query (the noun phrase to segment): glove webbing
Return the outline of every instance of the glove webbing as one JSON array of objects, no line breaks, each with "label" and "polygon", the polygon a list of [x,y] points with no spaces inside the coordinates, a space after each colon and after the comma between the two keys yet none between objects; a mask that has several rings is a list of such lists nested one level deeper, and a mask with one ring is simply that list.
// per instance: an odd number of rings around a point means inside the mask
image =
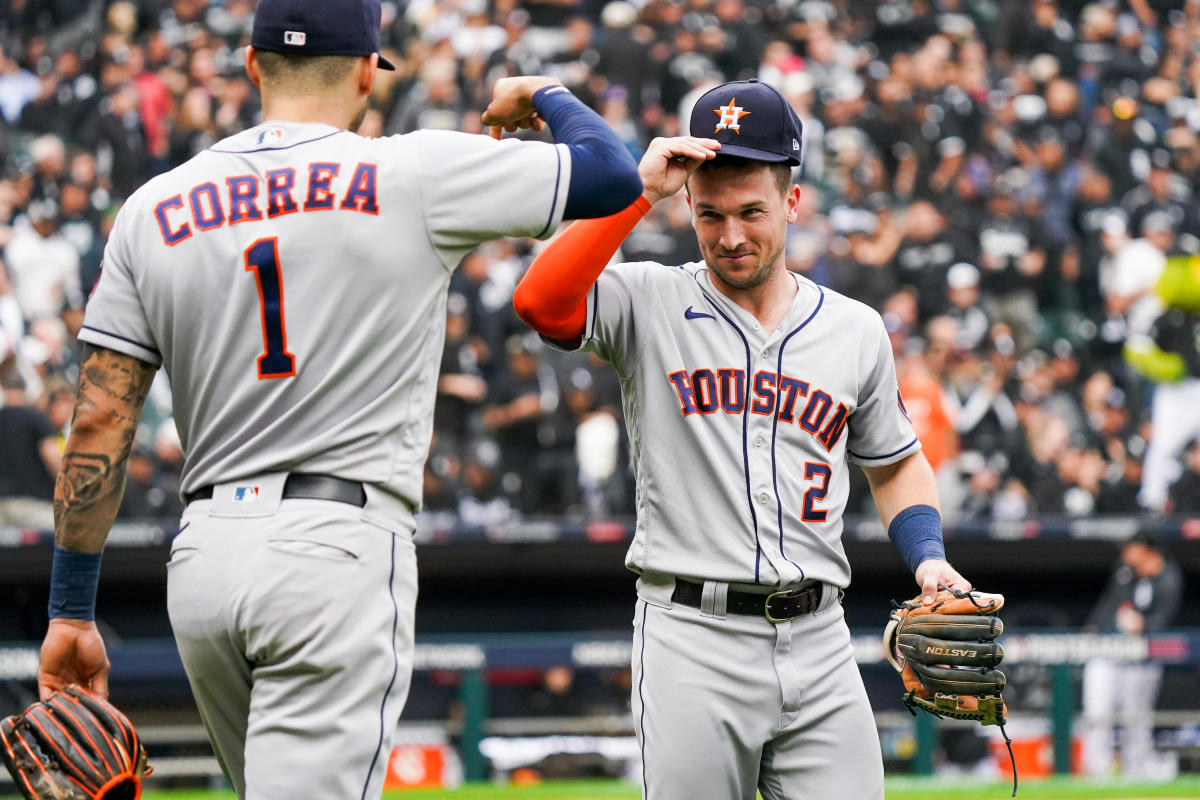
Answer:
[{"label": "glove webbing", "polygon": [[[1005,730],[1005,723],[999,723],[998,726],[1003,736],[1010,759],[1013,773],[1013,790],[1011,796],[1016,797],[1018,784],[1018,774],[1015,762],[1015,756],[1013,752],[1011,739]],[[944,715],[936,713],[928,708],[913,701],[914,690],[910,690],[903,698],[903,702],[910,713],[915,717],[917,709],[938,719]],[[948,711],[943,714],[952,718],[958,718],[956,712]]]}]

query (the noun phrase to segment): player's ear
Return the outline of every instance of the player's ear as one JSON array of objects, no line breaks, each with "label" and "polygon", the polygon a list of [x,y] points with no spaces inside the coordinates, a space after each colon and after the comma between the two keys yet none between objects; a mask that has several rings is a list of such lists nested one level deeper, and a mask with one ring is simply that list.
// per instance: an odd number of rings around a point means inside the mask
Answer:
[{"label": "player's ear", "polygon": [[789,188],[786,196],[787,222],[790,224],[796,222],[799,214],[800,188],[797,184],[792,184]]},{"label": "player's ear", "polygon": [[261,90],[261,75],[258,64],[256,50],[251,46],[247,46],[245,49],[244,59],[246,72],[252,83]]},{"label": "player's ear", "polygon": [[358,85],[361,94],[368,96],[372,93],[375,79],[378,68],[379,54],[373,53],[360,61],[358,77]]}]

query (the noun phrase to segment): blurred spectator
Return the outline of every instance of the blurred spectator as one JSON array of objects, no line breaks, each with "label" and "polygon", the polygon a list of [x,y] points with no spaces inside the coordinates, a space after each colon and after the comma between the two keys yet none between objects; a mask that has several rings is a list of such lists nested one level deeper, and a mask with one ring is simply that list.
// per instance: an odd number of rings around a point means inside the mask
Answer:
[{"label": "blurred spectator", "polygon": [[[923,453],[936,473],[945,463],[956,455],[958,441],[955,429],[946,407],[942,389],[930,369],[927,354],[919,349],[925,343],[915,338],[897,365],[899,388],[905,411],[912,423],[914,432],[921,441]],[[930,324],[938,322],[936,318]]]},{"label": "blurred spectator", "polygon": [[1171,485],[1170,492],[1171,509],[1176,513],[1194,515],[1200,513],[1200,441],[1192,440],[1184,450],[1184,461],[1182,473],[1176,482]]},{"label": "blurred spectator", "polygon": [[561,502],[562,476],[556,456],[563,443],[551,417],[559,408],[559,390],[555,373],[538,357],[542,346],[535,333],[510,336],[506,343],[507,369],[492,381],[492,391],[482,415],[484,426],[500,446],[502,467],[506,479],[519,487],[522,509],[528,512],[540,509],[545,498]]},{"label": "blurred spectator", "polygon": [[958,348],[966,350],[973,350],[981,344],[990,327],[989,317],[980,304],[982,295],[980,290],[981,276],[979,270],[971,264],[960,262],[951,267],[947,274],[946,288],[949,305],[945,315],[957,323],[955,343]]},{"label": "blurred spectator", "polygon": [[83,301],[80,285],[79,254],[59,232],[59,209],[56,200],[45,199],[29,204],[24,221],[18,222],[12,239],[4,250],[4,258],[14,285],[17,298],[26,319],[32,320],[44,317],[57,317],[64,308],[81,308]]},{"label": "blurred spectator", "polygon": [[17,123],[26,104],[38,96],[41,90],[38,79],[29,71],[21,66],[13,57],[8,48],[0,43],[0,113],[10,125]]},{"label": "blurred spectator", "polygon": [[61,451],[55,428],[43,413],[30,404],[26,394],[26,384],[10,360],[0,370],[0,389],[3,393],[4,405],[0,407],[0,441],[4,442],[5,455],[0,460],[0,523],[51,532],[54,528],[52,499],[55,479],[61,466]]},{"label": "blurred spectator", "polygon": [[[1162,675],[1162,665],[1154,662],[1117,662],[1105,659],[1092,659],[1084,666],[1083,707],[1086,722],[1083,757],[1084,769],[1091,776],[1108,777],[1114,769],[1114,725],[1123,726],[1120,742],[1122,776],[1136,779],[1172,780],[1178,767],[1173,755],[1154,752],[1152,736],[1155,703]],[[1119,559],[1107,586],[1089,616],[1085,629],[1096,632],[1141,636],[1162,631],[1171,624],[1180,607],[1184,589],[1181,569],[1151,529],[1142,530],[1123,545]]]},{"label": "blurred spectator", "polygon": [[179,496],[179,482],[161,473],[152,448],[137,445],[131,453],[128,464],[125,490],[118,513],[118,519],[176,519],[182,514],[183,506]]},{"label": "blurred spectator", "polygon": [[489,526],[502,524],[517,518],[518,514],[502,482],[500,467],[500,450],[494,442],[487,440],[480,440],[469,446],[462,467],[461,489],[456,510],[459,518],[463,524],[471,526]]},{"label": "blurred spectator", "polygon": [[434,412],[434,425],[440,436],[447,438],[450,445],[456,447],[466,443],[475,411],[487,396],[488,384],[481,374],[477,349],[470,336],[470,320],[466,299],[456,293],[448,297],[446,333]]}]

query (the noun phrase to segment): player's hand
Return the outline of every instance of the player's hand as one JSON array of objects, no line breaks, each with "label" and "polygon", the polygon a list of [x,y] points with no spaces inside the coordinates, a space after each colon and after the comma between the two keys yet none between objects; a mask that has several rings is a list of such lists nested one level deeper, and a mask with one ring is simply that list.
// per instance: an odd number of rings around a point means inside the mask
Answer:
[{"label": "player's hand", "polygon": [[107,678],[110,668],[103,641],[94,622],[68,619],[51,619],[41,648],[40,663],[37,676],[40,700],[46,700],[54,693],[71,684],[76,684],[104,698],[108,696]]},{"label": "player's hand", "polygon": [[716,140],[687,136],[686,137],[656,138],[651,142],[637,167],[644,187],[643,197],[652,205],[661,199],[672,196],[681,189],[689,176],[705,161],[714,157],[721,146]]},{"label": "player's hand", "polygon": [[528,129],[539,131],[545,127],[545,123],[538,115],[532,103],[532,97],[539,89],[549,86],[562,85],[560,80],[544,76],[522,76],[499,79],[494,85],[492,100],[484,111],[481,118],[482,124],[490,128],[490,134],[493,138],[500,139],[503,131],[514,132],[519,129]]},{"label": "player's hand", "polygon": [[940,586],[961,591],[969,591],[973,588],[972,584],[953,568],[947,561],[939,559],[927,559],[919,564],[915,572],[915,578],[917,583],[921,588],[922,601],[924,605],[931,605]]}]

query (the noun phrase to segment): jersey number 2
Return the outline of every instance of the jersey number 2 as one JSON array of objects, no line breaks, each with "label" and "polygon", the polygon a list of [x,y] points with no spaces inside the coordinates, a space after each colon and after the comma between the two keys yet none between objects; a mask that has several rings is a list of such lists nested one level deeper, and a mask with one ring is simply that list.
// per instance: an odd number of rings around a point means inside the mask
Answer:
[{"label": "jersey number 2", "polygon": [[271,237],[255,241],[244,253],[245,269],[255,273],[260,297],[264,350],[257,360],[259,379],[287,378],[295,375],[295,358],[287,349],[283,304],[282,274],[278,254],[277,238]]},{"label": "jersey number 2", "polygon": [[831,469],[829,465],[818,462],[806,462],[804,466],[804,477],[806,481],[819,477],[819,482],[810,487],[804,494],[802,520],[809,522],[826,522],[827,510],[815,508],[815,502],[823,500],[826,496],[831,475]]}]

